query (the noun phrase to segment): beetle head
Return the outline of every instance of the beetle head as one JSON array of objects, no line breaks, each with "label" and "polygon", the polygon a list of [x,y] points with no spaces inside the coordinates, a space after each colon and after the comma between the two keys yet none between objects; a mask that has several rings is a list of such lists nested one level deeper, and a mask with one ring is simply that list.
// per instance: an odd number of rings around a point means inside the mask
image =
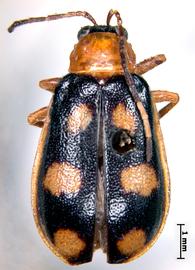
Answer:
[{"label": "beetle head", "polygon": [[[106,32],[113,33],[118,35],[119,33],[118,28],[117,26],[103,25],[95,25],[93,26],[88,26],[82,27],[78,33],[77,38],[78,36],[78,40],[79,40],[83,37],[91,33],[101,32],[105,33]],[[128,33],[126,29],[124,27],[123,29],[125,38],[128,39]]]}]

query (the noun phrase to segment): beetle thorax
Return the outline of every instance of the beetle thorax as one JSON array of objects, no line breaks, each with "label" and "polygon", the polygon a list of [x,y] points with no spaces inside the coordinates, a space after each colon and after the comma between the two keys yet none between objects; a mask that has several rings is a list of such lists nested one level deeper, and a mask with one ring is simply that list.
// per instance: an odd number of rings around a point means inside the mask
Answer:
[{"label": "beetle thorax", "polygon": [[[106,78],[115,75],[123,74],[123,70],[121,64],[121,60],[119,48],[119,39],[117,35],[113,33],[105,32],[98,32],[94,33],[91,33],[81,38],[78,43],[74,46],[74,50],[72,52],[70,56],[70,63],[69,72],[73,73],[91,75],[97,78]],[[131,47],[131,45],[126,42],[126,49],[128,54],[129,66],[129,72],[133,71],[135,63],[135,55]]]}]

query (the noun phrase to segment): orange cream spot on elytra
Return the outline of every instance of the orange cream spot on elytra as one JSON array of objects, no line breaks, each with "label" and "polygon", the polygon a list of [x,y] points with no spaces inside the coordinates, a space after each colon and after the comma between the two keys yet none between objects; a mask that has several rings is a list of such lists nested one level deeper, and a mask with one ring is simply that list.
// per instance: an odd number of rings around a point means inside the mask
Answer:
[{"label": "orange cream spot on elytra", "polygon": [[54,244],[58,249],[61,254],[66,258],[77,257],[79,256],[80,252],[84,250],[86,246],[85,242],[81,239],[77,233],[69,229],[59,229],[58,231],[54,233]]},{"label": "orange cream spot on elytra", "polygon": [[61,193],[70,194],[74,194],[78,192],[80,188],[81,184],[81,177],[80,170],[77,168],[66,162],[59,163],[55,162],[50,165],[50,166],[47,171],[43,182],[44,188],[48,190],[55,196],[60,196]]},{"label": "orange cream spot on elytra", "polygon": [[67,130],[72,133],[77,133],[80,131],[81,131],[85,130],[91,121],[92,119],[92,112],[90,108],[85,104],[80,104],[79,106],[75,107],[75,108],[71,113],[69,117],[68,116]]},{"label": "orange cream spot on elytra", "polygon": [[152,192],[152,191],[158,187],[158,182],[155,170],[154,169],[151,165],[147,164],[141,164],[133,167],[129,167],[122,170],[121,175],[120,182],[121,180],[121,185],[125,192],[130,193],[128,192],[133,192],[143,196],[149,196]]},{"label": "orange cream spot on elytra", "polygon": [[124,235],[122,237],[119,241],[118,239],[117,246],[118,250],[124,255],[129,256],[134,254],[143,248],[146,242],[146,237],[145,232],[141,229],[135,229],[135,228],[133,229]]},{"label": "orange cream spot on elytra", "polygon": [[132,113],[129,109],[127,109],[123,103],[119,103],[114,109],[112,113],[112,121],[114,125],[118,128],[127,130],[134,134],[135,131],[137,126],[136,123],[135,119]]}]

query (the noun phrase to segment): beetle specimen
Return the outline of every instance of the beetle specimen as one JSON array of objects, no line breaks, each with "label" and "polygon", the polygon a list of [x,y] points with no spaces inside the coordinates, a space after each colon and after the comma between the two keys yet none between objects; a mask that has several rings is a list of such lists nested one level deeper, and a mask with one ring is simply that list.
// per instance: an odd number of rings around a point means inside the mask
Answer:
[{"label": "beetle specimen", "polygon": [[[70,62],[69,73],[62,78],[45,79],[40,82],[40,87],[55,93],[49,106],[41,109],[29,115],[28,120],[30,124],[42,127],[42,131],[33,169],[32,180],[32,202],[34,218],[40,235],[49,248],[65,262],[72,265],[85,263],[91,261],[94,250],[100,248],[107,254],[108,263],[121,263],[131,261],[144,253],[153,245],[163,228],[169,208],[169,174],[159,120],[163,116],[177,104],[179,98],[176,93],[165,91],[149,91],[149,86],[141,75],[162,63],[166,60],[163,54],[152,57],[137,64],[135,54],[131,46],[127,41],[128,33],[122,26],[121,16],[118,11],[110,10],[107,17],[107,25],[98,25],[93,17],[87,12],[71,12],[17,21],[10,26],[7,31],[11,32],[18,26],[29,23],[53,20],[66,17],[82,16],[90,20],[95,25],[82,27],[78,34],[78,42],[75,46],[70,56]],[[165,101],[170,102],[158,112],[155,103]],[[110,26],[111,16],[116,16],[118,26]]]}]

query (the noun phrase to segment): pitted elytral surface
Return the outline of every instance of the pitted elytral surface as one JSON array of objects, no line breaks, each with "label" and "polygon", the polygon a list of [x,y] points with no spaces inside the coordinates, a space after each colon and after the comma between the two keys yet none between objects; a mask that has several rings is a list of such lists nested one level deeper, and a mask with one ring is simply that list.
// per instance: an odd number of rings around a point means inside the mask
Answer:
[{"label": "pitted elytral surface", "polygon": [[[153,155],[150,163],[146,163],[146,155],[144,131],[142,121],[134,102],[130,94],[124,78],[122,76],[111,78],[103,88],[102,101],[102,105],[104,109],[104,165],[106,208],[107,236],[107,254],[109,263],[119,263],[127,260],[135,256],[140,252],[140,248],[147,244],[158,231],[162,218],[164,205],[163,204],[163,195],[164,191],[162,173],[162,168],[159,162],[159,155],[155,141],[155,135],[153,132]],[[122,153],[113,149],[113,137],[119,132],[119,128],[113,120],[113,112],[119,103],[126,107],[127,115],[130,110],[136,124],[136,131],[130,134],[130,138],[134,143],[129,151]],[[134,75],[134,78],[137,90],[149,117],[151,128],[153,131],[153,123],[148,84],[140,77]],[[132,234],[133,231],[143,232],[143,237]],[[140,171],[145,172],[145,177],[140,175]],[[129,240],[133,238],[133,235],[135,235],[135,241]],[[145,178],[147,173],[148,179]],[[140,186],[140,181],[143,187]],[[137,245],[139,236],[139,243]],[[126,170],[126,176],[124,173]]]},{"label": "pitted elytral surface", "polygon": [[[55,92],[54,98],[51,110],[51,121],[43,156],[42,170],[39,179],[38,200],[41,222],[47,233],[47,237],[51,240],[60,254],[72,264],[84,263],[91,260],[93,250],[93,246],[95,225],[96,199],[96,193],[98,169],[98,141],[98,89],[99,85],[94,80],[70,74],[64,77]],[[76,246],[70,240],[74,241],[77,237],[81,247],[80,252],[76,251],[71,253],[67,251],[67,245],[72,247]],[[62,232],[66,232],[63,237],[59,238],[57,232]],[[67,232],[72,232],[72,236],[66,237]],[[67,239],[68,243],[61,243]],[[55,169],[58,168],[58,173]],[[65,250],[63,253],[63,246]]]},{"label": "pitted elytral surface", "polygon": [[[56,89],[50,113],[50,122],[39,175],[37,195],[38,201],[38,214],[40,218],[40,224],[47,238],[52,244],[60,255],[71,264],[80,264],[91,260],[94,247],[104,242],[102,247],[107,253],[109,263],[118,263],[123,262],[137,255],[158,231],[164,212],[163,194],[164,196],[163,176],[158,149],[156,145],[156,135],[153,129],[153,122],[148,84],[137,75],[133,75],[137,90],[148,114],[153,136],[153,154],[150,164],[146,162],[145,138],[142,121],[132,98],[124,77],[119,75],[110,79],[102,86],[92,77],[73,74],[68,74],[62,80]],[[97,198],[102,198],[98,192],[104,192],[104,205],[97,202]],[[98,175],[103,175],[103,184],[100,188]],[[96,232],[101,228],[105,229],[101,232]],[[98,169],[102,170],[98,174]],[[100,237],[104,237],[103,242]]]}]

